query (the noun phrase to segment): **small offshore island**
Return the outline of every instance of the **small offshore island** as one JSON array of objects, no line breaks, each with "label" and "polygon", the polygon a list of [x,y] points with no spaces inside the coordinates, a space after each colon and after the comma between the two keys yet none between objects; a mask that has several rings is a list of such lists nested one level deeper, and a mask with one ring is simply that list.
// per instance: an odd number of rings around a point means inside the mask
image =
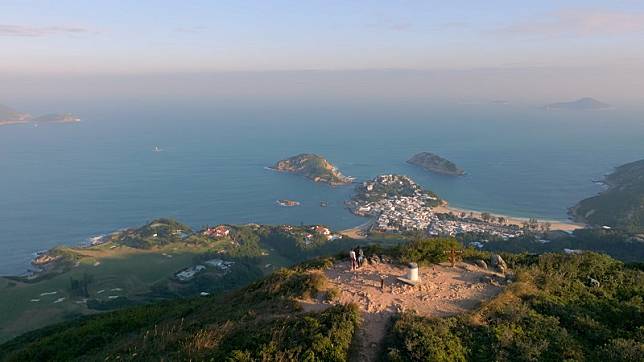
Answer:
[{"label": "small offshore island", "polygon": [[452,162],[438,155],[428,152],[422,152],[415,155],[408,160],[406,163],[421,167],[425,170],[442,174],[454,176],[461,176],[465,175],[464,170],[460,169]]},{"label": "small offshore island", "polygon": [[271,169],[282,172],[292,173],[304,176],[316,182],[328,184],[332,186],[347,185],[353,183],[353,178],[345,176],[332,164],[323,157],[315,154],[305,154],[303,153],[277,162]]},{"label": "small offshore island", "polygon": [[19,112],[9,107],[0,104],[0,126],[16,124],[28,124],[32,123],[36,125],[40,123],[77,123],[81,121],[79,117],[70,113],[56,114],[52,113],[39,116],[33,116],[29,113]]},{"label": "small offshore island", "polygon": [[283,207],[289,207],[300,206],[301,203],[297,201],[285,199],[281,199],[276,201],[277,204]]}]

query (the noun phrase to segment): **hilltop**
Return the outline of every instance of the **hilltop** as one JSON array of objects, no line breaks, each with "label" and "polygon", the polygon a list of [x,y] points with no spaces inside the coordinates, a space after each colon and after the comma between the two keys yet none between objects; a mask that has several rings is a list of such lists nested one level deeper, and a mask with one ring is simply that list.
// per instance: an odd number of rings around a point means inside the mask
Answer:
[{"label": "hilltop", "polygon": [[[489,270],[482,259],[500,262],[498,256],[465,249],[454,269],[442,263],[448,256],[443,252],[459,245],[449,239],[429,239],[408,243],[391,249],[367,248],[368,263],[354,273],[347,271],[345,264],[335,258],[316,259],[287,269],[281,269],[263,279],[233,293],[152,304],[83,318],[28,333],[0,346],[0,359],[11,361],[34,360],[131,360],[139,359],[168,360],[301,360],[319,361],[374,360],[379,356],[388,361],[432,360],[445,361],[511,360],[520,356],[525,360],[641,360],[644,356],[644,346],[642,342],[644,273],[605,256],[589,253],[576,255],[546,254],[541,256],[504,254],[502,272]],[[421,264],[420,275],[425,284],[407,287],[396,279],[410,259]],[[372,285],[383,273],[386,279],[384,290]]]},{"label": "hilltop", "polygon": [[408,160],[407,159],[407,163],[421,167],[426,170],[438,173],[455,176],[461,176],[465,174],[463,170],[459,168],[452,162],[435,154],[428,152],[422,152],[415,155]]},{"label": "hilltop", "polygon": [[300,154],[295,156],[279,161],[271,168],[281,172],[287,172],[302,175],[316,182],[326,183],[333,186],[351,184],[352,178],[343,175],[336,167],[323,157],[315,154]]},{"label": "hilltop", "polygon": [[596,196],[582,200],[569,211],[576,220],[594,225],[615,227],[633,232],[644,232],[644,159],[619,166],[610,174],[606,176],[603,183],[609,188]]}]

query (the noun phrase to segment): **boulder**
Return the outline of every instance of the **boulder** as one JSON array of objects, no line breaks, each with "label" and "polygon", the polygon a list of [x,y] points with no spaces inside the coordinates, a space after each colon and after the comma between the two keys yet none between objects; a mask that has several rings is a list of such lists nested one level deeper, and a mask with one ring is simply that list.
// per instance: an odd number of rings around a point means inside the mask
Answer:
[{"label": "boulder", "polygon": [[478,259],[475,262],[475,266],[476,264],[479,268],[487,270],[488,269],[487,265],[484,260]]},{"label": "boulder", "polygon": [[591,277],[588,277],[589,286],[595,288],[599,288],[600,286],[600,282],[597,280]]},{"label": "boulder", "polygon": [[369,258],[369,262],[372,264],[377,264],[381,262],[381,260],[378,256],[374,254]]},{"label": "boulder", "polygon": [[502,273],[504,273],[508,268],[506,263],[502,258],[501,256],[497,254],[492,254],[490,262],[491,266],[497,269]]},{"label": "boulder", "polygon": [[489,276],[483,276],[478,280],[482,283],[490,283],[493,279]]}]

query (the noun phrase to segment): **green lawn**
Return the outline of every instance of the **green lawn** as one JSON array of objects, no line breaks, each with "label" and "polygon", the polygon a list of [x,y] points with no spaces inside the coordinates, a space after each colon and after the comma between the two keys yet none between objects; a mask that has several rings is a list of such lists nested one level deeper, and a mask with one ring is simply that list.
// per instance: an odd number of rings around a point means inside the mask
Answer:
[{"label": "green lawn", "polygon": [[[98,259],[101,264],[95,265],[97,258],[91,257],[84,257],[78,266],[63,274],[41,281],[33,283],[14,282],[5,278],[0,278],[0,342],[21,333],[66,319],[75,315],[95,313],[86,307],[85,303],[78,303],[82,298],[70,296],[70,278],[81,279],[85,273],[92,276],[93,280],[89,287],[90,298],[108,301],[108,296],[128,297],[133,299],[147,292],[152,284],[170,277],[178,270],[194,265],[195,256],[209,249],[197,248],[178,248],[168,247],[155,252],[113,253],[116,255]],[[65,298],[65,301],[54,303],[60,298]],[[165,252],[173,257],[161,255]],[[56,294],[41,295],[41,293],[54,293]],[[40,301],[30,301],[37,298]]]}]

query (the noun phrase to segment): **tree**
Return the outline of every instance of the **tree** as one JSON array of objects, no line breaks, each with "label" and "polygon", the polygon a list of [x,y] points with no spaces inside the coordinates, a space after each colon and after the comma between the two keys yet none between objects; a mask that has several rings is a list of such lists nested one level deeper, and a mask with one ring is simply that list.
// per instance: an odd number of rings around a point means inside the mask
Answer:
[{"label": "tree", "polygon": [[534,231],[538,229],[539,223],[538,219],[534,218],[530,218],[528,221],[528,226],[530,230]]},{"label": "tree", "polygon": [[499,224],[505,224],[506,220],[505,217],[499,216],[498,219],[497,218]]},{"label": "tree", "polygon": [[541,231],[544,233],[549,232],[551,228],[552,224],[550,222],[546,222],[541,224]]},{"label": "tree", "polygon": [[486,212],[482,212],[484,213],[481,213],[481,219],[486,222],[488,222],[491,220],[491,216],[490,213]]}]

